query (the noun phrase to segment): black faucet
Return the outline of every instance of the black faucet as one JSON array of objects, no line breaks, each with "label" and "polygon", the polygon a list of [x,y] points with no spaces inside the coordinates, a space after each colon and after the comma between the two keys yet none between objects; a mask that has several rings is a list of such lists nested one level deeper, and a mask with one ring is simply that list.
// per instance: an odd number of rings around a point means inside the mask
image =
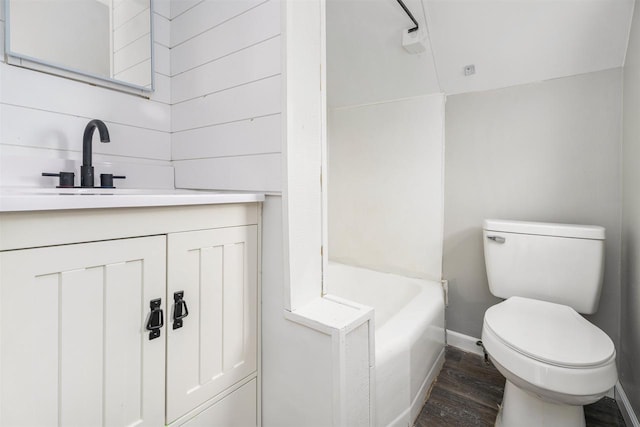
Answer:
[{"label": "black faucet", "polygon": [[84,131],[83,140],[83,163],[81,167],[81,187],[94,187],[94,169],[92,165],[92,139],[95,128],[98,129],[100,136],[100,141],[104,143],[110,142],[110,137],[106,125],[100,120],[94,119],[87,124]]}]

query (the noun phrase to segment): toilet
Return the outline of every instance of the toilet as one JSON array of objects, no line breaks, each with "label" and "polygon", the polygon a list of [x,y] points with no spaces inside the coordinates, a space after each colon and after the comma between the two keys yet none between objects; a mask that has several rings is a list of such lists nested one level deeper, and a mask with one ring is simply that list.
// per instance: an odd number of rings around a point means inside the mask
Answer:
[{"label": "toilet", "polygon": [[491,360],[506,379],[504,397],[495,425],[507,427],[518,426],[585,426],[583,405],[593,403],[605,395],[617,382],[614,344],[606,334],[579,314],[591,314],[597,311],[603,279],[605,228],[596,226],[546,223],[488,219],[483,222],[484,253],[489,287],[492,294],[505,300],[489,308],[485,313],[482,332],[482,343]]}]

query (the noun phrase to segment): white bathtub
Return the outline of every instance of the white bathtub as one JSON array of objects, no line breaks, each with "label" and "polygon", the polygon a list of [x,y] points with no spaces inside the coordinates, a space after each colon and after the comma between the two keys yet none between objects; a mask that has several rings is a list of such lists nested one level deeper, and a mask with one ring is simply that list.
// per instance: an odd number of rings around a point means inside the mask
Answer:
[{"label": "white bathtub", "polygon": [[416,279],[330,262],[327,274],[327,289],[328,293],[374,308],[375,312],[375,414],[377,426],[412,426],[423,405],[426,396],[444,361],[445,334],[444,329],[444,298],[440,282]]}]

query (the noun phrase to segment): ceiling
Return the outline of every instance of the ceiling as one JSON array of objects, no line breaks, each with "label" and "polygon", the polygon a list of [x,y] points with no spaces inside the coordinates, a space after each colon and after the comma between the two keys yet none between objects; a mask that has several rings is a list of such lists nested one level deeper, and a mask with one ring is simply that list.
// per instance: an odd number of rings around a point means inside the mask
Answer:
[{"label": "ceiling", "polygon": [[[433,93],[453,94],[493,89],[619,67],[624,63],[634,4],[634,0],[404,0],[418,21],[426,39],[426,52],[410,55],[401,46],[402,31],[413,25],[396,0],[327,0],[327,54],[328,102],[331,107],[363,104]],[[476,74],[464,76],[464,66],[475,64]]]},{"label": "ceiling", "polygon": [[[331,106],[352,105],[413,96],[417,93],[436,93],[440,92],[429,44],[427,42],[427,51],[418,55],[410,55],[401,47],[402,30],[412,27],[411,21],[395,0],[327,0],[327,57],[328,101]],[[406,0],[406,4],[413,12],[421,27],[425,27],[425,21],[420,0]]]}]

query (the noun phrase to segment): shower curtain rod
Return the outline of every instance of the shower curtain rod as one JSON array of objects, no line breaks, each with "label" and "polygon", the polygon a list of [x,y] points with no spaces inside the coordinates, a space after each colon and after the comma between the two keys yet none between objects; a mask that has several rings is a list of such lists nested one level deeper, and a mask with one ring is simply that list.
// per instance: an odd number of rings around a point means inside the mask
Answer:
[{"label": "shower curtain rod", "polygon": [[408,31],[409,33],[417,31],[419,29],[419,25],[409,9],[407,7],[402,0],[397,0],[397,1],[415,25],[415,27],[409,29]]}]

